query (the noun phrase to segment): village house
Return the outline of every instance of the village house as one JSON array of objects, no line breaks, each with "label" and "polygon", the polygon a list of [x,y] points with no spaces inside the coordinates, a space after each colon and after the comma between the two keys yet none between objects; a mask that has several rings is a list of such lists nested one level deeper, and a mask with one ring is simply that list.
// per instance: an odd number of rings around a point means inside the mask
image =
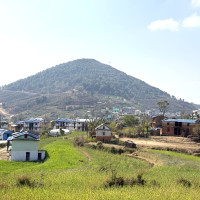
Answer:
[{"label": "village house", "polygon": [[162,121],[162,133],[160,134],[167,136],[181,136],[188,137],[186,136],[191,135],[195,136],[195,134],[193,130],[195,126],[198,122],[197,120],[185,119],[166,119]]},{"label": "village house", "polygon": [[10,124],[10,130],[14,132],[18,132],[22,131],[25,123],[24,121],[19,121],[14,124]]},{"label": "village house", "polygon": [[39,152],[38,148],[38,144],[40,139],[39,136],[29,132],[25,131],[23,132],[21,132],[14,134],[7,139],[8,143],[11,141],[12,141],[11,157],[11,161],[40,161],[44,160],[45,156],[45,151],[40,150]]},{"label": "village house", "polygon": [[62,119],[57,119],[55,122],[54,129],[61,129],[59,128],[65,129],[69,129],[67,130],[72,131],[76,130],[76,121],[71,119],[64,119],[60,118]]},{"label": "village house", "polygon": [[103,142],[109,142],[111,139],[111,131],[109,127],[104,124],[102,124],[100,125],[95,128],[96,133],[96,137],[98,141],[99,140]]},{"label": "village house", "polygon": [[164,118],[164,116],[160,115],[162,116],[152,116],[150,125],[151,127],[150,132],[151,130],[152,135],[154,135],[159,136],[160,135],[160,131],[162,127],[162,121]]},{"label": "village house", "polygon": [[76,130],[79,131],[88,131],[88,125],[89,119],[77,119],[76,122]]},{"label": "village house", "polygon": [[25,131],[29,131],[33,133],[39,134],[41,132],[42,128],[44,125],[44,120],[41,118],[33,118],[35,119],[30,119],[25,121],[24,124],[24,129]]},{"label": "village house", "polygon": [[7,140],[8,137],[12,136],[13,132],[8,130],[2,129],[0,129],[0,140]]},{"label": "village house", "polygon": [[9,123],[5,121],[0,121],[0,129],[8,129],[8,127]]}]

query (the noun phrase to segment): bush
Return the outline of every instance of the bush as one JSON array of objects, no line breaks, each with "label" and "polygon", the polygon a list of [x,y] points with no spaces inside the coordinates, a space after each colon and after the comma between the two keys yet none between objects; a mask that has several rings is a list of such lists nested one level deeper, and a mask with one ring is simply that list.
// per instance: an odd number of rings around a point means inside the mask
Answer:
[{"label": "bush", "polygon": [[17,178],[17,185],[20,186],[32,186],[33,184],[31,182],[30,177],[26,175],[23,175]]},{"label": "bush", "polygon": [[84,137],[75,137],[73,143],[74,146],[84,146],[85,141]]},{"label": "bush", "polygon": [[178,181],[178,183],[186,187],[191,187],[192,183],[191,185],[191,182],[183,178],[180,178]]}]

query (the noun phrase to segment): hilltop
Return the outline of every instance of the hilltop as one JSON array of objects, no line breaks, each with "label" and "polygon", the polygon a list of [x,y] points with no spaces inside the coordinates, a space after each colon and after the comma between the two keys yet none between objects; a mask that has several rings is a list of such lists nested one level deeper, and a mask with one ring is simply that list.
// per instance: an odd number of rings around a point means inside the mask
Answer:
[{"label": "hilltop", "polygon": [[189,112],[197,108],[194,105],[182,100],[177,100],[174,96],[172,97],[167,93],[140,80],[114,68],[109,65],[103,64],[93,59],[79,59],[77,60],[61,64],[40,72],[34,75],[7,85],[0,91],[0,101],[9,113],[14,114],[22,113],[27,116],[48,115],[52,117],[57,117],[69,115],[74,116],[81,113],[82,115],[89,109],[93,114],[101,109],[106,107],[110,108],[115,107],[134,106],[136,109],[147,110],[157,109],[157,102],[161,100],[168,100],[170,103],[170,110],[174,112],[180,111]]}]

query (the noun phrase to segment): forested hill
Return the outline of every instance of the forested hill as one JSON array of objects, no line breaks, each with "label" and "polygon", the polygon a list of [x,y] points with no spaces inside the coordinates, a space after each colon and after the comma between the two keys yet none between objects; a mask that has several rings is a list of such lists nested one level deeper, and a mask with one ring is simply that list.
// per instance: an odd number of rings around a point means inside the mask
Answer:
[{"label": "forested hill", "polygon": [[[170,103],[170,110],[174,112],[181,111],[190,112],[195,109],[196,109],[194,105],[175,98],[171,98],[169,94],[149,85],[143,81],[128,75],[108,65],[99,62],[93,59],[80,59],[70,62],[61,64],[38,73],[25,79],[19,80],[3,87],[3,88],[0,92],[0,102],[3,102],[5,107],[11,114],[24,113],[29,113],[30,116],[50,113],[51,116],[66,114],[67,109],[71,115],[79,111],[92,110],[97,112],[106,107],[112,108],[113,107],[134,106],[139,109],[143,110],[148,109],[157,109],[157,102],[161,100],[168,100]],[[97,102],[103,102],[102,107],[96,105]]]},{"label": "forested hill", "polygon": [[155,98],[170,98],[169,94],[166,93],[156,88],[151,86],[140,80],[130,76],[108,65],[103,64],[95,60],[91,59],[81,59],[62,64],[56,66],[46,70],[38,73],[25,79],[15,82],[5,87],[5,89],[9,90],[18,91],[26,91],[38,93],[56,93],[65,92],[72,89],[81,88],[93,94],[96,93],[107,95],[118,96],[123,97],[127,99],[142,99],[146,98],[150,99]]}]

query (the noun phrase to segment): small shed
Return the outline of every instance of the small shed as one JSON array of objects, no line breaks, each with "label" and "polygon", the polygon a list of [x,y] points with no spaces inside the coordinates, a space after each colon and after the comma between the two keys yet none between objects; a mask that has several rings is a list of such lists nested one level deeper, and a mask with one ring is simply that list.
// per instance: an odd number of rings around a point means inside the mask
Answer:
[{"label": "small shed", "polygon": [[125,142],[125,147],[130,148],[136,148],[136,144],[132,141],[128,140],[126,141]]},{"label": "small shed", "polygon": [[7,139],[8,143],[11,141],[12,141],[11,157],[11,161],[41,161],[45,159],[45,151],[40,150],[39,152],[38,148],[38,144],[40,139],[39,136],[34,134],[27,131],[25,131],[23,132],[15,133]]},{"label": "small shed", "polygon": [[8,138],[8,137],[12,136],[13,132],[8,130],[0,129],[0,139],[3,140],[7,140]]}]

